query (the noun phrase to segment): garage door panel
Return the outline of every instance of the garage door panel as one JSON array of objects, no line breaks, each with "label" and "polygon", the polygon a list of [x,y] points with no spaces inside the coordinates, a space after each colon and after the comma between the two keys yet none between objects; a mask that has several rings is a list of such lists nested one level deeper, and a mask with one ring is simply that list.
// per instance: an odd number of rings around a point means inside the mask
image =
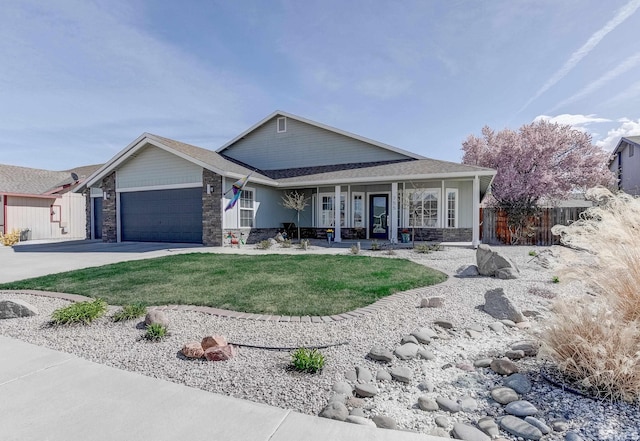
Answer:
[{"label": "garage door panel", "polygon": [[202,243],[202,189],[198,188],[121,193],[120,197],[121,219],[121,238],[125,241],[183,242],[192,243]]}]

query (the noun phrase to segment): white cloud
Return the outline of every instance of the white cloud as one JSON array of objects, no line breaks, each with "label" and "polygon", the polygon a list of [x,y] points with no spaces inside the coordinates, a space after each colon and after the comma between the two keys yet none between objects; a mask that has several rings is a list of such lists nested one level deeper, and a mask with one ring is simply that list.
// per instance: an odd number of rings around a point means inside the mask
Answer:
[{"label": "white cloud", "polygon": [[582,129],[589,124],[611,122],[610,119],[596,117],[595,114],[584,115],[580,114],[563,114],[555,116],[540,115],[534,118],[534,123],[543,120],[560,124],[569,125],[578,129]]},{"label": "white cloud", "polygon": [[536,93],[533,97],[529,99],[519,111],[520,112],[526,108],[534,101],[561,80],[586,56],[594,49],[605,36],[621,24],[632,15],[640,8],[640,0],[631,0],[617,12],[614,18],[607,22],[605,26],[592,34],[585,44],[575,51],[560,69],[555,73],[547,81]]},{"label": "white cloud", "polygon": [[622,92],[603,103],[606,106],[616,107],[623,103],[627,103],[640,95],[640,80],[625,89]]},{"label": "white cloud", "polygon": [[626,118],[622,118],[617,121],[621,124],[617,127],[609,130],[606,137],[602,140],[597,141],[595,144],[603,148],[608,151],[612,151],[617,145],[621,137],[634,136],[640,135],[640,118],[636,121]]},{"label": "white cloud", "polygon": [[550,110],[553,111],[566,105],[576,101],[585,97],[597,90],[616,78],[639,64],[640,64],[640,52],[637,53],[629,57],[610,71],[595,81],[589,84],[577,93],[559,103]]}]

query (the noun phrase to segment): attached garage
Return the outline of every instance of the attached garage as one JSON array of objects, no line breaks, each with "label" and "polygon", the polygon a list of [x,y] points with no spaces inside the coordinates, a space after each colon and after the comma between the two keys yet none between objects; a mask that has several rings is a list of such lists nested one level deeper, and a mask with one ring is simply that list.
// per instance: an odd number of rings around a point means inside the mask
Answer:
[{"label": "attached garage", "polygon": [[167,242],[180,243],[202,243],[203,239],[202,214],[202,187],[192,188],[128,192],[120,193],[121,241]]}]

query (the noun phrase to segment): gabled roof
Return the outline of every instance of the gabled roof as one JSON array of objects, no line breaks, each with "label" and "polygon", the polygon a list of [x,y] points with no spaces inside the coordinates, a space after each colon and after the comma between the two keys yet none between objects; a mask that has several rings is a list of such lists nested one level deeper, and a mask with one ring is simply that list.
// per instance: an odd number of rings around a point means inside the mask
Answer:
[{"label": "gabled roof", "polygon": [[364,137],[345,131],[317,122],[289,113],[278,110],[268,116],[252,126],[225,144],[216,151],[220,153],[232,147],[238,141],[245,137],[250,133],[278,116],[282,116],[311,125],[340,135],[344,136],[382,148],[393,152],[401,154],[414,159],[425,159],[423,156],[386,144]]},{"label": "gabled roof", "polygon": [[640,136],[629,136],[627,137],[622,137],[618,143],[612,154],[616,154],[622,150],[623,150],[623,145],[626,143],[633,144],[639,147],[640,147]]},{"label": "gabled roof", "polygon": [[64,171],[54,171],[23,167],[10,165],[0,164],[0,193],[25,196],[50,195],[76,183],[77,181],[73,179],[71,173],[78,174],[78,180],[85,178],[99,167],[99,165],[86,166]]},{"label": "gabled roof", "polygon": [[250,181],[270,185],[276,185],[275,181],[251,169],[231,161],[216,152],[149,133],[144,133],[135,140],[89,177],[83,186],[74,191],[79,191],[85,187],[89,187],[99,181],[141,149],[149,145],[157,147],[218,174],[227,177],[238,179],[252,173]]}]

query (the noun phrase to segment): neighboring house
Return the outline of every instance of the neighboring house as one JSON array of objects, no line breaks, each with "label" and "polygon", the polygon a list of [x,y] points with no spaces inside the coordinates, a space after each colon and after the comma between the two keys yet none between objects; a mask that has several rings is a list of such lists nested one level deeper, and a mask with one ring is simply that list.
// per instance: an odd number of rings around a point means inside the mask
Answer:
[{"label": "neighboring house", "polygon": [[60,172],[0,164],[0,231],[6,234],[18,229],[21,233],[22,239],[80,239],[85,237],[85,197],[71,192],[81,181],[98,169],[100,165],[88,166]]},{"label": "neighboring house", "polygon": [[640,195],[640,136],[631,136],[627,137],[622,137],[612,154],[612,157],[609,163],[610,170],[615,173],[618,179],[618,189],[636,196]]},{"label": "neighboring house", "polygon": [[[275,235],[286,223],[296,222],[296,212],[282,207],[282,196],[289,191],[301,192],[309,198],[309,205],[301,214],[302,237],[324,238],[329,227],[334,230],[336,241],[344,239],[375,239],[397,241],[402,229],[414,227],[417,240],[479,242],[479,204],[496,172],[490,169],[430,159],[284,112],[277,111],[243,132],[215,152],[147,133],[143,134],[110,160],[74,192],[83,192],[87,198],[87,237],[109,242],[134,241],[190,242],[220,246],[230,234],[242,235],[250,244]],[[235,208],[224,211],[231,195],[228,191],[236,180],[252,174]]]}]

